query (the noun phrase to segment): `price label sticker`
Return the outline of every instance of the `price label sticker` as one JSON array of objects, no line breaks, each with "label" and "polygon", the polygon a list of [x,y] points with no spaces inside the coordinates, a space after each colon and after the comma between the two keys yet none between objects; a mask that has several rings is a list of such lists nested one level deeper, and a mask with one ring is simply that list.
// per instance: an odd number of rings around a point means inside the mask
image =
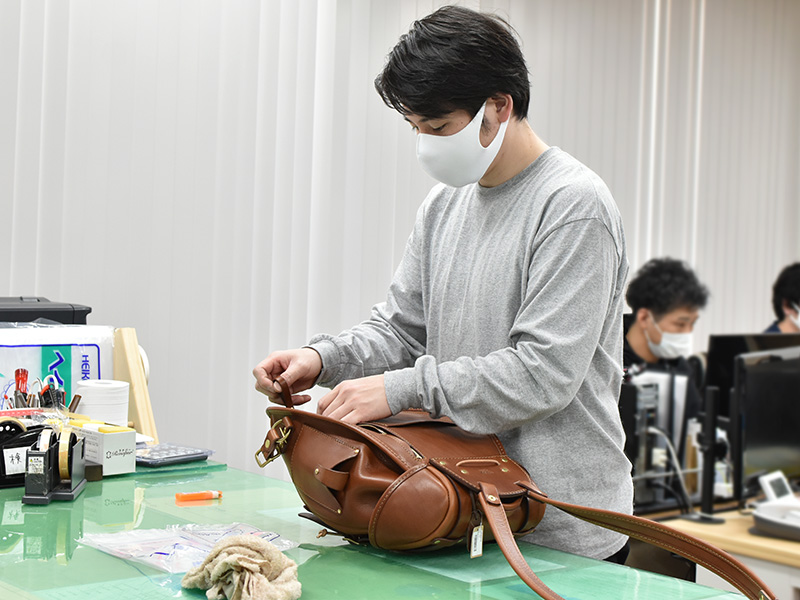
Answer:
[{"label": "price label sticker", "polygon": [[483,542],[484,537],[483,534],[483,525],[481,524],[473,528],[471,536],[470,553],[470,558],[474,558],[482,556]]}]

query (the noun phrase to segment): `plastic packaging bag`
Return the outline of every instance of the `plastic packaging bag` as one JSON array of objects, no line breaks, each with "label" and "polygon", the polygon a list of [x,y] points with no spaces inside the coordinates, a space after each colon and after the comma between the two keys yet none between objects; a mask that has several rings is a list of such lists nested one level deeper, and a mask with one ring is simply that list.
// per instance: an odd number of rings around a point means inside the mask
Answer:
[{"label": "plastic packaging bag", "polygon": [[278,533],[260,530],[252,526],[241,523],[223,525],[206,525],[194,524],[168,527],[164,529],[135,530],[113,533],[88,534],[80,539],[79,543],[92,547],[117,557],[142,563],[169,573],[182,573],[200,565],[217,542],[225,537],[233,535],[255,535],[270,542],[282,551],[295,547],[299,544],[281,537]]}]

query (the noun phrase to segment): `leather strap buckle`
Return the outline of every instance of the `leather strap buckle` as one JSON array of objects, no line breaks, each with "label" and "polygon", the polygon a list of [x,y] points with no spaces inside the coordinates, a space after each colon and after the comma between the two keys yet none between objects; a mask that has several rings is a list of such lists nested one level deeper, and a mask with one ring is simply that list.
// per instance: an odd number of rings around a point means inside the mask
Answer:
[{"label": "leather strap buckle", "polygon": [[261,447],[255,454],[255,459],[259,467],[262,468],[276,459],[282,454],[288,441],[289,436],[291,432],[291,423],[286,416],[277,421],[269,430]]}]

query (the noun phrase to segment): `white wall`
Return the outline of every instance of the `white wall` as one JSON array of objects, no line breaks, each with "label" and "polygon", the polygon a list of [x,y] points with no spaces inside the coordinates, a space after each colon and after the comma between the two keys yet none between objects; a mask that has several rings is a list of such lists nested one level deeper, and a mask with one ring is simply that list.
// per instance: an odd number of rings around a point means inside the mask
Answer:
[{"label": "white wall", "polygon": [[[432,183],[415,164],[412,133],[400,117],[384,107],[371,86],[386,54],[412,21],[443,3],[369,0],[0,0],[0,212],[5,218],[0,244],[0,295],[36,295],[93,306],[90,323],[135,327],[152,365],[150,390],[161,439],[216,448],[216,458],[249,470],[266,428],[265,400],[252,389],[251,368],[271,350],[298,345],[318,331],[336,332],[362,318],[384,293],[420,203]],[[608,182],[623,213],[633,269],[653,256],[670,255],[691,261],[714,296],[697,329],[696,346],[701,350],[709,332],[760,331],[770,322],[769,287],[782,266],[800,258],[800,130],[798,73],[800,4],[791,0],[604,0],[508,0],[465,4],[506,15],[521,34],[533,79],[531,124],[544,139],[582,159]]]}]

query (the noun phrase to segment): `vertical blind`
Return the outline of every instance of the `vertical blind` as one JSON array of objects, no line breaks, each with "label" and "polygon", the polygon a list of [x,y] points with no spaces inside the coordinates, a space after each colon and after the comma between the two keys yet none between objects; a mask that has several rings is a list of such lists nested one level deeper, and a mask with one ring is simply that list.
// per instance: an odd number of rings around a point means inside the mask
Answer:
[{"label": "vertical blind", "polygon": [[[392,46],[413,21],[444,3],[419,0],[4,0],[0,5],[0,202],[5,228],[0,243],[0,295],[38,295],[92,306],[89,323],[135,327],[151,363],[150,393],[161,439],[216,449],[216,458],[239,468],[255,469],[252,456],[266,429],[265,400],[253,390],[250,370],[268,351],[301,345],[316,331],[337,332],[367,316],[370,306],[382,299],[422,200],[433,182],[416,165],[413,134],[399,116],[383,106],[371,83]],[[506,17],[519,32],[532,75],[531,125],[547,142],[575,155],[606,179],[623,213],[632,268],[657,255],[689,260],[714,294],[696,332],[695,350],[703,350],[708,333],[761,330],[770,322],[769,287],[782,266],[799,259],[800,82],[798,73],[800,5],[790,0],[534,0],[461,2]],[[284,476],[278,464],[269,473]]]}]

